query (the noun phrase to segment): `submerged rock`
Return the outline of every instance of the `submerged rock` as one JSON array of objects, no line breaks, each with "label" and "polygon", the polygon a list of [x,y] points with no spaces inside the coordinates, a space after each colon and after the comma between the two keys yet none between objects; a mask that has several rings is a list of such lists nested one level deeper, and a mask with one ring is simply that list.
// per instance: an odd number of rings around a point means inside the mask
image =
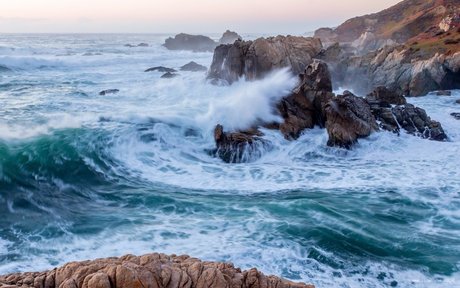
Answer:
[{"label": "submerged rock", "polygon": [[179,74],[168,72],[164,74],[159,78],[161,78],[168,79],[177,77],[178,75]]},{"label": "submerged rock", "polygon": [[451,113],[450,115],[454,117],[455,119],[460,120],[460,113]]},{"label": "submerged rock", "polygon": [[200,35],[193,35],[182,33],[177,35],[173,38],[169,38],[165,40],[163,46],[170,50],[188,50],[196,52],[209,52],[213,51],[217,44],[214,40],[206,36]]},{"label": "submerged rock", "polygon": [[266,276],[254,268],[246,271],[236,268],[230,263],[206,262],[185,255],[179,256],[154,253],[141,256],[127,255],[119,258],[115,257],[90,261],[72,262],[50,271],[43,272],[21,273],[0,276],[0,287],[11,288],[15,287],[74,288],[123,288],[146,287],[171,288],[204,288],[208,287],[223,288],[227,287],[256,288],[314,288],[314,286],[301,283],[296,283],[273,276]]},{"label": "submerged rock", "polygon": [[136,46],[139,47],[149,47],[149,44],[147,43],[140,43]]},{"label": "submerged rock", "polygon": [[186,64],[181,67],[180,68],[181,71],[187,71],[196,72],[203,71],[207,71],[207,67],[199,64],[193,61],[190,62]]},{"label": "submerged rock", "polygon": [[245,131],[229,132],[224,132],[224,127],[220,124],[215,127],[214,133],[214,137],[216,145],[216,150],[213,151],[215,155],[222,159],[225,163],[236,163],[249,162],[262,156],[262,153],[266,150],[270,149],[271,145],[268,141],[261,138],[264,134],[256,129],[250,129]]},{"label": "submerged rock", "polygon": [[242,40],[242,38],[238,33],[228,30],[222,35],[222,36],[219,41],[219,44],[232,44],[236,41],[238,40]]},{"label": "submerged rock", "polygon": [[232,44],[218,46],[215,50],[213,59],[208,76],[209,79],[223,80],[230,84],[236,81],[242,76],[249,80],[261,79],[275,69],[290,67],[294,74],[299,74],[303,72],[306,66],[310,64],[312,60],[322,49],[321,40],[314,38],[310,38],[290,36],[276,36],[278,37],[260,38],[253,41],[236,41]]},{"label": "submerged rock", "polygon": [[169,73],[167,72],[171,73],[178,72],[175,69],[162,66],[157,66],[155,67],[149,68],[144,71],[145,72],[151,72],[156,71],[164,73]]},{"label": "submerged rock", "polygon": [[119,92],[121,90],[117,89],[106,89],[108,90],[104,90],[100,92],[99,91],[99,95],[103,96],[109,94],[115,94]]},{"label": "submerged rock", "polygon": [[458,99],[457,101],[456,99],[456,104],[460,104],[460,99]]},{"label": "submerged rock", "polygon": [[347,91],[342,95],[340,95],[330,100],[325,107],[326,115],[326,127],[329,137],[327,144],[329,146],[336,146],[346,148],[351,148],[352,145],[356,143],[359,138],[367,137],[373,132],[379,130],[376,121],[369,105],[364,98],[358,97]]}]

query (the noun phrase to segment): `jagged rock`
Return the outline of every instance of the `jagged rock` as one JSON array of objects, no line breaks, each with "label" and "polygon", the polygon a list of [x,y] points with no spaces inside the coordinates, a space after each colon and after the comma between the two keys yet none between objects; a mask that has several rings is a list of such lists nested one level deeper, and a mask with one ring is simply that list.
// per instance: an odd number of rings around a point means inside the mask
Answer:
[{"label": "jagged rock", "polygon": [[72,262],[54,270],[43,272],[22,273],[0,276],[0,287],[4,288],[23,287],[64,288],[123,288],[146,287],[169,288],[205,288],[209,287],[218,288],[234,287],[249,288],[314,288],[314,286],[301,283],[296,283],[273,276],[266,276],[254,268],[247,271],[242,271],[229,263],[206,262],[185,255],[179,256],[154,253],[140,256],[127,255],[119,258],[115,257],[90,261]]},{"label": "jagged rock", "polygon": [[174,78],[178,76],[178,74],[169,72],[168,72],[164,74],[159,78],[168,79]]},{"label": "jagged rock", "polygon": [[455,119],[460,120],[460,113],[451,113],[450,115],[454,117]]},{"label": "jagged rock", "polygon": [[366,96],[366,100],[367,100],[369,104],[374,103],[378,104],[380,106],[387,106],[391,104],[392,105],[403,105],[407,103],[406,98],[400,94],[397,93],[388,89],[384,86],[380,86],[376,88],[371,92],[371,93]]},{"label": "jagged rock", "polygon": [[224,132],[222,125],[216,125],[214,132],[214,137],[216,144],[216,149],[213,153],[227,163],[239,163],[251,161],[261,157],[264,151],[271,149],[271,144],[266,140],[262,138],[263,134],[256,129],[250,129],[245,131],[229,132]]},{"label": "jagged rock", "polygon": [[325,122],[325,116],[324,105],[333,97],[331,80],[327,64],[318,60],[313,60],[315,61],[306,68],[304,73],[300,75],[300,83],[294,90],[292,94],[287,97],[283,98],[278,107],[280,113],[284,120],[279,127],[282,134],[288,139],[294,139],[298,138],[303,130],[312,128],[316,125],[324,128]]},{"label": "jagged rock", "polygon": [[103,96],[109,94],[114,94],[119,92],[121,90],[117,89],[106,89],[108,90],[104,90],[100,92],[99,91],[99,95]]},{"label": "jagged rock", "polygon": [[440,141],[445,141],[447,137],[440,123],[436,121],[434,121],[427,115],[425,110],[410,104],[406,104],[402,105],[398,105],[393,107],[384,105],[380,106],[373,106],[372,111],[379,123],[379,128],[399,134],[402,128],[408,133],[426,139]]},{"label": "jagged rock", "polygon": [[349,149],[352,145],[356,143],[359,138],[367,137],[373,132],[378,130],[378,127],[369,105],[364,98],[358,97],[347,91],[342,95],[340,95],[330,100],[325,107],[326,115],[326,127],[329,137],[327,144],[329,146],[336,146]]},{"label": "jagged rock", "polygon": [[182,33],[177,35],[173,38],[169,38],[165,40],[163,46],[170,50],[189,50],[195,52],[208,52],[213,51],[217,44],[214,40],[206,36],[200,35],[193,35]]},{"label": "jagged rock", "polygon": [[145,72],[151,72],[156,71],[164,73],[173,73],[178,72],[175,69],[169,68],[162,66],[158,66],[150,68],[149,68],[144,71]]},{"label": "jagged rock", "polygon": [[215,50],[213,59],[208,76],[209,79],[218,79],[226,81],[230,84],[236,81],[243,76],[249,80],[260,79],[275,69],[286,67],[290,67],[294,74],[298,74],[302,73],[307,65],[311,63],[313,58],[322,50],[321,40],[314,38],[310,38],[290,36],[276,36],[278,37],[262,38],[252,41],[236,41],[232,44],[218,46]]},{"label": "jagged rock", "polygon": [[450,96],[452,95],[451,91],[447,90],[438,90],[440,91],[436,91],[436,95],[439,96]]},{"label": "jagged rock", "polygon": [[460,52],[452,54],[432,54],[421,55],[405,46],[390,47],[388,46],[377,51],[361,56],[352,57],[347,59],[338,66],[341,70],[332,75],[342,75],[334,80],[338,84],[336,85],[349,87],[358,93],[365,94],[374,87],[379,86],[384,86],[393,91],[409,96],[420,96],[425,95],[432,91],[441,90],[460,89]]},{"label": "jagged rock", "polygon": [[219,41],[219,44],[232,44],[237,40],[242,40],[242,38],[238,33],[228,30],[222,35],[222,36]]},{"label": "jagged rock", "polygon": [[193,61],[190,62],[181,67],[180,68],[181,71],[187,71],[196,72],[203,71],[207,71],[207,67],[199,64]]}]

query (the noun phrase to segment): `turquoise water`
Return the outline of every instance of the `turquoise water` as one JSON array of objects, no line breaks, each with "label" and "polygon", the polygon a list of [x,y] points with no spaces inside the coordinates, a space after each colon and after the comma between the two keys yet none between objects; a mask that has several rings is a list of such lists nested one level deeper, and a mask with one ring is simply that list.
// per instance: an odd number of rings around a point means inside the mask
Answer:
[{"label": "turquoise water", "polygon": [[[451,141],[442,143],[424,140],[407,135],[397,136],[383,131],[363,140],[351,151],[326,147],[327,133],[319,129],[308,131],[296,142],[288,142],[274,131],[266,131],[266,136],[273,144],[273,150],[263,152],[263,158],[244,164],[225,164],[208,152],[214,147],[212,132],[214,125],[221,122],[226,127],[244,127],[256,117],[273,118],[267,105],[291,87],[293,77],[282,71],[262,81],[254,82],[241,81],[229,87],[216,87],[206,82],[204,73],[183,72],[175,79],[160,79],[161,73],[143,73],[145,69],[155,66],[179,67],[192,60],[209,67],[212,53],[169,52],[160,46],[168,35],[0,35],[0,64],[12,71],[0,71],[0,273],[49,269],[69,261],[121,255],[128,253],[141,254],[153,251],[189,255],[208,260],[229,261],[242,268],[257,267],[265,272],[315,284],[321,287],[460,287],[459,267],[460,261],[460,123],[448,114],[460,110],[455,100],[460,98],[459,90],[450,97],[429,96],[408,100],[425,109],[435,119],[442,123]],[[118,88],[119,94],[98,96],[99,90]],[[124,44],[150,43],[150,47],[127,48]]]}]

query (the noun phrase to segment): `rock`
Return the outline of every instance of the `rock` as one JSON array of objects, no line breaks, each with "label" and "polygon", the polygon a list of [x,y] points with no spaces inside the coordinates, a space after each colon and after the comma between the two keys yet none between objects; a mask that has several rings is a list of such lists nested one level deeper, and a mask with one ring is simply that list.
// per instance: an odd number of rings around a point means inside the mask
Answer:
[{"label": "rock", "polygon": [[294,90],[292,94],[287,97],[283,98],[278,107],[280,114],[284,120],[280,125],[279,129],[286,139],[297,139],[305,129],[310,129],[317,125],[321,127],[325,127],[325,115],[324,106],[334,95],[332,92],[332,85],[330,75],[328,69],[327,64],[318,60],[313,60],[315,61],[306,68],[304,73],[300,75],[300,83]]},{"label": "rock", "polygon": [[454,117],[455,119],[460,120],[460,113],[451,113],[450,115]]},{"label": "rock", "polygon": [[139,47],[149,47],[149,44],[147,43],[140,43],[136,46]]},{"label": "rock", "polygon": [[436,91],[436,95],[439,96],[450,96],[452,95],[451,91],[447,90],[438,90],[440,91]]},{"label": "rock", "polygon": [[366,96],[366,100],[372,105],[371,103],[373,103],[377,102],[379,106],[398,105],[403,105],[407,103],[406,98],[400,94],[397,93],[388,89],[384,86],[380,86],[376,88],[371,92],[371,93]]},{"label": "rock", "polygon": [[447,136],[439,122],[431,120],[431,118],[427,115],[425,110],[410,104],[405,104],[392,107],[390,107],[383,105],[379,107],[373,105],[372,110],[374,115],[378,121],[381,128],[399,134],[403,128],[407,133],[430,140],[443,141],[447,140]]},{"label": "rock", "polygon": [[189,50],[195,52],[209,52],[213,51],[217,44],[214,40],[206,36],[198,35],[191,35],[182,33],[177,35],[173,38],[169,38],[165,40],[163,46],[170,50]]},{"label": "rock", "polygon": [[457,101],[454,103],[459,104],[460,104],[460,99],[457,99],[459,100],[455,100]]},{"label": "rock", "polygon": [[219,124],[215,128],[214,133],[214,137],[216,144],[216,149],[212,153],[217,156],[227,163],[238,163],[249,162],[261,157],[264,151],[271,149],[271,144],[266,140],[262,139],[263,133],[262,133],[256,129],[250,129],[246,131],[228,132],[224,132],[223,126]]},{"label": "rock", "polygon": [[364,98],[358,97],[347,91],[342,95],[340,95],[330,100],[325,107],[326,115],[326,127],[329,137],[327,144],[329,146],[335,146],[349,149],[352,145],[356,143],[359,138],[367,137],[373,132],[378,130],[378,127],[369,105]]},{"label": "rock", "polygon": [[136,47],[136,45],[130,44],[126,44],[123,46],[131,48]]},{"label": "rock", "polygon": [[99,91],[99,95],[103,96],[109,94],[115,94],[119,92],[119,89],[106,89],[108,90],[104,90],[100,92]]},{"label": "rock", "polygon": [[388,46],[377,51],[361,56],[351,57],[343,61],[337,65],[341,69],[332,75],[342,75],[342,77],[333,79],[339,86],[348,87],[359,93],[365,94],[374,87],[379,86],[386,86],[388,89],[407,96],[422,96],[427,94],[432,91],[460,89],[460,52],[449,54],[421,54],[405,46],[389,47]]},{"label": "rock", "polygon": [[236,41],[232,44],[218,46],[215,50],[213,60],[208,75],[208,79],[214,79],[223,80],[230,84],[236,81],[241,77],[251,80],[260,79],[275,69],[290,67],[294,74],[299,74],[303,72],[306,66],[312,62],[312,59],[318,55],[322,48],[321,41],[315,38],[310,38],[290,36],[276,36],[278,37],[260,38],[253,41]]},{"label": "rock", "polygon": [[169,79],[174,78],[178,76],[178,74],[174,73],[172,73],[168,72],[164,74],[159,78]]},{"label": "rock", "polygon": [[196,72],[203,71],[207,71],[207,67],[199,64],[193,61],[190,62],[181,67],[180,68],[181,71],[187,71]]},{"label": "rock", "polygon": [[242,38],[238,33],[228,30],[222,35],[222,36],[219,41],[219,44],[232,44],[236,41],[238,40],[242,40]]},{"label": "rock", "polygon": [[145,72],[149,72],[156,71],[164,73],[169,73],[167,72],[171,73],[178,72],[175,69],[169,68],[162,66],[157,66],[155,67],[149,68],[144,71]]},{"label": "rock", "polygon": [[202,288],[213,287],[217,288],[234,287],[301,288],[314,288],[314,286],[301,283],[296,283],[273,276],[266,276],[256,269],[245,271],[235,267],[230,263],[204,262],[186,255],[180,256],[154,253],[145,255],[139,257],[131,255],[79,262],[72,262],[53,270],[40,273],[22,273],[0,276],[0,287],[37,287],[52,288],[56,287],[65,288],[71,287],[92,288],[120,288],[149,287],[168,288],[172,287],[185,288]]}]

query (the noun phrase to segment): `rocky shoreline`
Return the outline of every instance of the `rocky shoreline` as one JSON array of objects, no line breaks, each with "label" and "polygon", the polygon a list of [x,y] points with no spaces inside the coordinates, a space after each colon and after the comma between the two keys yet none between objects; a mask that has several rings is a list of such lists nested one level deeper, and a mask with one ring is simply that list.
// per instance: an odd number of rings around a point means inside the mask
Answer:
[{"label": "rocky shoreline", "polygon": [[70,262],[61,267],[49,271],[41,272],[18,273],[0,276],[0,288],[24,287],[45,288],[133,288],[137,287],[150,288],[204,288],[208,287],[221,288],[229,287],[254,288],[314,288],[314,286],[301,283],[296,283],[273,276],[266,276],[255,268],[245,271],[235,267],[231,263],[207,262],[185,255],[179,256],[154,253],[141,256],[128,255],[121,257],[115,257],[78,262]]}]

